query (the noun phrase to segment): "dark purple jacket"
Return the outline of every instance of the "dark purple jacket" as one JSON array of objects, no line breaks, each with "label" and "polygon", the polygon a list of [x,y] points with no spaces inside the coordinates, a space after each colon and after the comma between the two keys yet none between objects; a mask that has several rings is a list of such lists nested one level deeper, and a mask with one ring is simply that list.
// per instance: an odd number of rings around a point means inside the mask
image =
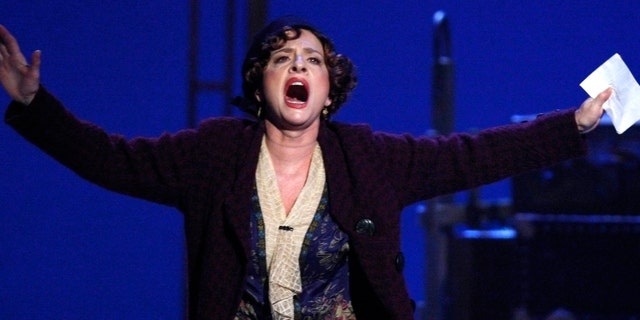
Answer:
[{"label": "dark purple jacket", "polygon": [[[249,223],[254,179],[261,139],[264,133],[264,123],[231,118],[217,118],[204,121],[198,127],[154,138],[138,138],[127,140],[117,135],[109,135],[96,125],[79,121],[68,110],[42,87],[29,107],[12,102],[5,113],[5,121],[28,140],[83,177],[107,189],[175,207],[184,214],[188,257],[189,317],[193,319],[232,319],[239,304],[245,279],[250,243]],[[354,308],[359,319],[413,319],[412,308],[401,270],[396,262],[400,252],[400,213],[404,207],[415,202],[493,182],[524,171],[541,168],[586,153],[586,144],[576,127],[573,110],[552,112],[528,123],[509,125],[482,131],[475,135],[459,134],[446,137],[431,138],[373,132],[368,126],[323,122],[318,138],[323,154],[328,183],[330,214],[350,239],[351,286]],[[366,220],[372,228],[361,228]]]}]

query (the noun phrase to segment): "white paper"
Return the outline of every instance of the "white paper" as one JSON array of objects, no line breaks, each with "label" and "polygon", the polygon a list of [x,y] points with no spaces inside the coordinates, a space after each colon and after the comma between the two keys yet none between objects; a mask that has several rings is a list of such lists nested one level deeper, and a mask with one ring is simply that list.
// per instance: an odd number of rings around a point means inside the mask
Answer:
[{"label": "white paper", "polygon": [[580,85],[589,95],[590,97],[594,98],[600,93],[609,87],[613,87],[613,94],[605,103],[603,107],[611,121],[618,134],[621,134],[640,120],[640,86],[622,59],[620,55],[616,53],[609,59],[589,75]]}]

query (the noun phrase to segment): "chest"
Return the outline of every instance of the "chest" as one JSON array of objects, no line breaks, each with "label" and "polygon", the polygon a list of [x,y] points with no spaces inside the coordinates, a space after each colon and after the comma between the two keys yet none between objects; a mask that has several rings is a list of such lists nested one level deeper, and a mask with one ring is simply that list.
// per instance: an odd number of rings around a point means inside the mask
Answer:
[{"label": "chest", "polygon": [[[298,253],[302,286],[302,291],[296,300],[295,305],[296,314],[300,316],[315,316],[322,315],[332,319],[339,314],[353,314],[351,303],[349,284],[349,238],[338,226],[329,215],[326,188],[304,238],[303,244]],[[251,248],[250,252],[249,273],[243,296],[243,300],[238,311],[238,315],[269,318],[268,275],[266,259],[264,221],[259,203],[256,194],[253,198],[253,211],[250,224],[251,234]]]},{"label": "chest", "polygon": [[278,190],[281,199],[286,213],[289,214],[296,200],[299,196],[306,182],[308,173],[308,168],[305,170],[301,170],[301,172],[293,174],[280,173],[276,170],[276,175]]}]

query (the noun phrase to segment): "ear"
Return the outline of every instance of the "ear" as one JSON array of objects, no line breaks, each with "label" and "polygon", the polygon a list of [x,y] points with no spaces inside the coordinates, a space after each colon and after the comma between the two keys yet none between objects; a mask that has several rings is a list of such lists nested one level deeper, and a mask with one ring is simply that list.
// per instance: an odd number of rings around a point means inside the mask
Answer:
[{"label": "ear", "polygon": [[328,97],[327,97],[325,101],[324,106],[327,107],[331,105],[332,103],[332,99]]}]

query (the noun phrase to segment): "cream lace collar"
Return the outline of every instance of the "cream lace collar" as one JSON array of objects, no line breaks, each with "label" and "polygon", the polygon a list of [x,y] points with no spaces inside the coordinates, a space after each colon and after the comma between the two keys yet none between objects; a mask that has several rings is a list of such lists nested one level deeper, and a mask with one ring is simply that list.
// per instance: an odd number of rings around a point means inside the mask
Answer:
[{"label": "cream lace collar", "polygon": [[269,285],[269,296],[272,307],[272,315],[274,319],[294,319],[294,308],[293,297],[302,291],[301,276],[299,261],[299,256],[306,232],[313,218],[321,198],[325,182],[325,172],[320,146],[316,145],[312,158],[309,172],[305,183],[288,216],[286,213],[281,199],[276,176],[269,152],[266,146],[266,138],[263,137],[256,173],[256,185],[265,226],[266,259]]}]

